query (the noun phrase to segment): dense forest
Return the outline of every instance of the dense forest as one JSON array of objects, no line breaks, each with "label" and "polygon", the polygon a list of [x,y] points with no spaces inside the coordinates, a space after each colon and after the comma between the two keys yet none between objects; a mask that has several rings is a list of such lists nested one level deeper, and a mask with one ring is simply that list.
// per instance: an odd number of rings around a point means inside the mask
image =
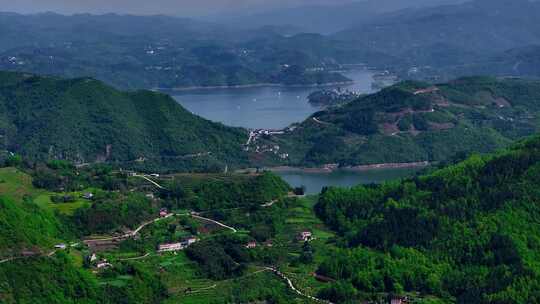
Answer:
[{"label": "dense forest", "polygon": [[150,170],[191,171],[221,171],[228,165],[232,167],[247,164],[247,156],[241,146],[247,138],[246,130],[230,128],[198,117],[190,113],[168,96],[148,91],[120,92],[96,80],[85,78],[67,80],[50,77],[40,77],[28,74],[4,72],[0,74],[0,130],[2,150],[18,153],[28,160],[48,161],[54,159],[65,159],[79,164],[99,162],[122,163],[127,167]]},{"label": "dense forest", "polygon": [[421,292],[461,303],[531,303],[539,301],[540,271],[538,267],[538,226],[540,211],[537,205],[540,195],[538,187],[540,162],[540,136],[519,143],[506,150],[490,156],[474,156],[460,163],[412,179],[375,186],[360,186],[349,189],[329,188],[323,192],[315,209],[318,215],[342,236],[343,243],[319,267],[318,272],[339,280],[320,295],[340,303],[342,299],[370,297],[380,292],[391,292],[399,294],[406,292]]}]

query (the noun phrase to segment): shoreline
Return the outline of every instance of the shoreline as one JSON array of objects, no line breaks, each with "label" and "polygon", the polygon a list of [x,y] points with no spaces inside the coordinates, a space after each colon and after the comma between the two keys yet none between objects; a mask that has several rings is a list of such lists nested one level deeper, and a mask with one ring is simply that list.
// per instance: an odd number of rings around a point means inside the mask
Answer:
[{"label": "shoreline", "polygon": [[240,85],[234,85],[212,86],[196,86],[186,87],[164,88],[153,88],[152,91],[173,92],[202,91],[219,90],[228,90],[252,88],[276,87],[287,88],[309,88],[324,87],[344,85],[351,85],[356,82],[352,81],[337,82],[333,82],[318,84],[305,84],[291,85],[271,83],[263,83]]},{"label": "shoreline", "polygon": [[[264,168],[262,169],[277,173],[292,173],[297,172],[302,173],[313,174],[328,173],[328,174],[339,171],[358,172],[372,171],[396,169],[408,169],[423,168],[432,164],[426,160],[421,162],[399,163],[386,163],[354,166],[340,167],[336,164],[330,164],[320,167],[315,167],[311,168],[307,167],[280,166]],[[256,169],[243,169],[245,170],[240,170],[240,172],[249,172]]]}]

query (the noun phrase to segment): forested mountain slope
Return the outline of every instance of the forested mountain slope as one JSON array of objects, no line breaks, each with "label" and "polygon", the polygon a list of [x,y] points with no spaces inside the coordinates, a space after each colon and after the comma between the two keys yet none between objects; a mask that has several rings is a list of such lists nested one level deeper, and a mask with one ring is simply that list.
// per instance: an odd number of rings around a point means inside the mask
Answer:
[{"label": "forested mountain slope", "polygon": [[207,169],[222,170],[227,164],[233,166],[245,163],[247,158],[241,147],[248,136],[243,129],[231,128],[199,118],[186,110],[170,97],[162,94],[148,91],[121,92],[93,79],[85,78],[68,80],[17,73],[0,73],[0,131],[2,148],[23,155],[26,159],[33,160],[64,159],[78,163],[113,162],[150,169],[187,170]]},{"label": "forested mountain slope", "polygon": [[[415,82],[404,82],[371,95],[364,96],[343,106],[329,109],[316,113],[311,117],[284,134],[263,138],[255,144],[268,146],[279,145],[281,153],[289,153],[289,164],[293,165],[316,166],[324,164],[336,163],[343,166],[430,161],[442,161],[458,154],[474,152],[489,152],[506,145],[515,139],[532,134],[538,129],[538,119],[540,112],[540,82],[515,79],[499,79],[486,77],[461,78],[445,84],[431,85]],[[261,153],[262,157],[271,160],[275,159],[271,154]]]},{"label": "forested mountain slope", "polygon": [[344,248],[336,250],[319,268],[319,273],[337,279],[338,283],[323,293],[329,299],[346,296],[370,297],[379,292],[390,292],[401,294],[408,292],[419,292],[424,295],[433,295],[456,303],[535,303],[540,301],[540,268],[539,261],[540,195],[538,184],[540,180],[540,137],[536,137],[521,142],[502,152],[489,156],[473,156],[465,161],[416,178],[369,187],[360,186],[349,189],[332,188],[323,193],[316,207],[319,216],[344,237]]}]

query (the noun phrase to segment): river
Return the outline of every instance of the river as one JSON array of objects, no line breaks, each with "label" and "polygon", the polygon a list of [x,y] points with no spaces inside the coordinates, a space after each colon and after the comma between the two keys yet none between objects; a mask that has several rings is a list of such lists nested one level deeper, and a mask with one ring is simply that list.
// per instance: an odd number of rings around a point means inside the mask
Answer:
[{"label": "river", "polygon": [[[307,96],[318,88],[310,87],[283,87],[269,86],[261,87],[226,89],[216,89],[168,92],[182,105],[193,113],[213,121],[220,122],[226,125],[256,129],[282,129],[293,123],[302,121],[321,108],[308,103]],[[337,171],[329,173],[279,172],[282,177],[293,186],[305,186],[309,194],[319,193],[323,186],[342,186],[347,187],[359,184],[378,183],[392,179],[405,177],[414,174],[415,170],[411,169],[384,169],[386,170],[354,171]],[[375,72],[364,69],[354,69],[342,73],[347,77],[353,80],[353,84],[341,87],[363,93],[372,93],[373,76]]]},{"label": "river", "polygon": [[306,194],[317,194],[326,186],[352,187],[361,184],[381,183],[386,181],[410,177],[420,170],[419,168],[403,168],[399,169],[378,169],[362,171],[337,170],[330,173],[325,173],[315,172],[315,173],[299,171],[281,172],[275,172],[293,187],[299,187],[304,186],[306,189]]}]

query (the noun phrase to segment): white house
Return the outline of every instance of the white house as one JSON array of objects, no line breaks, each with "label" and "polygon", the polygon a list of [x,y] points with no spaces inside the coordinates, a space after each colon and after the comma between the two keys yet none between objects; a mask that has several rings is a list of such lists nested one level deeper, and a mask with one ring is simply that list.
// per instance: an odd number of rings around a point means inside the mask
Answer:
[{"label": "white house", "polygon": [[304,231],[300,232],[297,238],[301,241],[311,241],[313,237],[312,232],[308,231]]},{"label": "white house", "polygon": [[159,245],[158,251],[161,252],[171,252],[183,250],[185,247],[183,243],[172,243],[170,244],[163,244]]}]

